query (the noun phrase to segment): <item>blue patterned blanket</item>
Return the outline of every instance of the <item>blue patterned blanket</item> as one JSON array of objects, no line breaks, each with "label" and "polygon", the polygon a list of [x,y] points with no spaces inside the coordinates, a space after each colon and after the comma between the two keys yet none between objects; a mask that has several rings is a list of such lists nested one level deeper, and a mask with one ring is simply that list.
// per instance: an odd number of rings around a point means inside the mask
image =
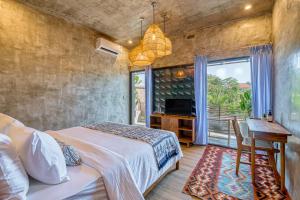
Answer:
[{"label": "blue patterned blanket", "polygon": [[121,124],[108,122],[102,122],[104,123],[99,123],[83,126],[86,128],[97,130],[101,131],[101,132],[113,134],[127,138],[139,140],[150,144],[153,148],[157,164],[159,171],[168,161],[168,160],[174,156],[178,155],[179,151],[178,146],[173,136],[169,132],[161,130],[156,129],[152,129],[139,126]]}]

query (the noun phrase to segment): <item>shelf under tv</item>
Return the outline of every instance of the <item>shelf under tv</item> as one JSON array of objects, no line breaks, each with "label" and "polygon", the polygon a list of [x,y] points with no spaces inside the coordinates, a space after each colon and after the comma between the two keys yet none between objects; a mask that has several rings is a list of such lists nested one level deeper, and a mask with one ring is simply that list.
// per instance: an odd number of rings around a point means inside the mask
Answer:
[{"label": "shelf under tv", "polygon": [[157,128],[174,132],[178,138],[179,142],[186,144],[188,148],[194,142],[195,138],[195,117],[193,116],[176,115],[172,115],[157,113],[153,113],[150,117],[150,127],[153,128]]}]

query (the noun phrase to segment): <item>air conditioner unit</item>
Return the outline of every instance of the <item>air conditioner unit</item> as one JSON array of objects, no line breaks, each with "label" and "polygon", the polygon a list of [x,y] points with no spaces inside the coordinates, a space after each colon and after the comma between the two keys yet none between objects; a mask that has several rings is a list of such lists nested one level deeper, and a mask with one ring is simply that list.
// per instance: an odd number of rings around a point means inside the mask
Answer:
[{"label": "air conditioner unit", "polygon": [[102,51],[116,56],[121,53],[121,46],[106,39],[102,38],[97,38],[96,45],[96,50]]}]

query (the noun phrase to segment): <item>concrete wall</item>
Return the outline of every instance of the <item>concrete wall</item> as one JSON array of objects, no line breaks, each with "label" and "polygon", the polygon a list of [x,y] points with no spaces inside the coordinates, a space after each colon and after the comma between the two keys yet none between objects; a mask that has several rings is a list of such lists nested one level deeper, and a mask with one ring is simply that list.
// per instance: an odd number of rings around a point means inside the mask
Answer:
[{"label": "concrete wall", "polygon": [[274,81],[275,85],[274,90],[274,105],[275,119],[289,129],[294,135],[289,140],[286,151],[287,158],[286,159],[286,186],[291,196],[295,200],[300,200],[300,116],[300,107],[299,109],[300,101],[300,0],[277,0],[274,7],[273,14],[273,29],[274,51],[274,65],[275,69],[274,76]]},{"label": "concrete wall", "polygon": [[[210,60],[247,56],[249,55],[249,46],[253,45],[270,43],[272,40],[272,14],[267,14],[265,15],[252,18],[229,22],[221,25],[192,30],[185,32],[181,32],[174,36],[170,36],[173,46],[173,54],[156,60],[153,67],[175,66],[174,65],[193,63],[194,56],[197,54],[207,55]],[[132,71],[138,69],[137,67],[132,67]]]},{"label": "concrete wall", "polygon": [[41,13],[26,6],[11,0],[0,0],[0,112],[5,113],[19,119],[27,125],[41,129],[60,129],[97,121],[108,120],[127,123],[129,116],[129,74],[127,56],[127,50],[123,49],[122,56],[115,57],[105,53],[95,52],[95,40],[99,35],[95,31],[70,23],[58,18]]}]

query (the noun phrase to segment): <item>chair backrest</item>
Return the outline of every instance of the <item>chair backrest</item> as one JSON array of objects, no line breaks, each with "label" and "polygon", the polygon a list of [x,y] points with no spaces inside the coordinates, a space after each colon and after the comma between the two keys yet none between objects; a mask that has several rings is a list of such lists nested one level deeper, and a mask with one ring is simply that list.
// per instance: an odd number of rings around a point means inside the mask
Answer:
[{"label": "chair backrest", "polygon": [[241,133],[238,121],[236,116],[235,115],[232,121],[231,119],[232,123],[236,137],[237,143],[238,148],[242,146],[243,138],[242,134]]}]

